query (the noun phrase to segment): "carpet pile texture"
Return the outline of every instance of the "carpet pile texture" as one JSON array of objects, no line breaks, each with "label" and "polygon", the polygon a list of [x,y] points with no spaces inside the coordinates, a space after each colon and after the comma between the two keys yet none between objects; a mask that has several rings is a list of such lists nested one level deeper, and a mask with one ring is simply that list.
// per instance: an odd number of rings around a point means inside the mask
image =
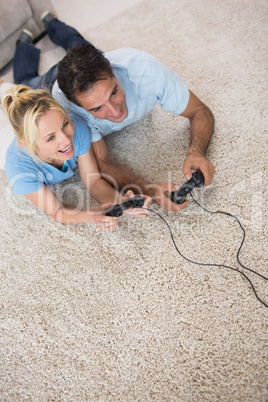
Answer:
[{"label": "carpet pile texture", "polygon": [[[198,266],[184,260],[176,251],[165,223],[152,213],[144,220],[122,216],[116,232],[105,234],[90,225],[65,226],[55,222],[30,204],[23,196],[13,196],[5,175],[1,170],[0,201],[1,348],[0,363],[0,380],[1,400],[16,401],[24,400],[121,401],[268,401],[267,379],[268,375],[267,325],[268,311],[256,298],[250,285],[240,273],[222,267]],[[267,92],[267,19],[268,9],[266,1],[174,0],[146,0],[133,8],[113,18],[109,22],[84,33],[86,38],[105,51],[121,47],[139,48],[151,53],[185,79],[187,86],[213,111],[215,118],[215,132],[208,151],[208,158],[217,168],[212,186],[194,190],[195,198],[210,211],[222,210],[237,215],[247,232],[240,258],[243,264],[267,277]],[[109,136],[107,142],[111,155],[152,182],[171,180],[183,184],[182,164],[189,144],[189,125],[186,119],[169,114],[156,107],[140,121],[121,132]],[[251,279],[260,298],[268,304],[268,282],[239,266],[235,257],[243,236],[238,222],[224,215],[211,215],[192,202],[182,213],[168,213],[155,204],[150,206],[168,221],[180,252],[188,258],[203,263],[226,265],[239,269]],[[98,203],[85,193],[79,175],[55,187],[55,191],[68,203],[95,207]],[[65,54],[63,50],[48,47],[42,56],[41,69],[45,69]]]}]

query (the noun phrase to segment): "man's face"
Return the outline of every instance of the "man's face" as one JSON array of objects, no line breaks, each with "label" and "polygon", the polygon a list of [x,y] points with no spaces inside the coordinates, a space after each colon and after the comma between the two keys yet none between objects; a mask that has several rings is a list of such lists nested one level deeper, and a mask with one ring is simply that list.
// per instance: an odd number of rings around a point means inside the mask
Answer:
[{"label": "man's face", "polygon": [[96,82],[93,87],[88,91],[83,93],[76,96],[79,103],[84,109],[90,113],[95,117],[99,119],[104,119],[112,122],[119,123],[123,121],[128,115],[128,110],[124,91],[119,82],[115,77],[107,77],[107,78]]}]

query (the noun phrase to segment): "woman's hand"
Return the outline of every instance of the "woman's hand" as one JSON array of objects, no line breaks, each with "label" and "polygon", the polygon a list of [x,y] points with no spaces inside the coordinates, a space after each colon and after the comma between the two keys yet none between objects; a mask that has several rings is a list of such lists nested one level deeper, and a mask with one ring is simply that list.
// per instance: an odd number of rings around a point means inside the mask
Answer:
[{"label": "woman's hand", "polygon": [[[141,208],[131,208],[124,211],[124,214],[133,216],[137,216],[139,218],[146,218],[146,215],[147,217],[149,211],[145,209]],[[145,208],[149,208],[149,206],[152,200],[151,197],[145,195],[139,194],[144,200],[144,204],[143,207]],[[136,196],[135,195],[132,190],[128,190],[123,198],[121,202],[127,201],[127,200],[132,198]]]},{"label": "woman's hand", "polygon": [[118,218],[115,217],[105,216],[105,211],[113,204],[111,203],[105,203],[98,207],[90,210],[88,211],[89,213],[92,217],[92,223],[96,225],[100,231],[104,232],[110,232],[115,230],[117,226],[118,222]]}]

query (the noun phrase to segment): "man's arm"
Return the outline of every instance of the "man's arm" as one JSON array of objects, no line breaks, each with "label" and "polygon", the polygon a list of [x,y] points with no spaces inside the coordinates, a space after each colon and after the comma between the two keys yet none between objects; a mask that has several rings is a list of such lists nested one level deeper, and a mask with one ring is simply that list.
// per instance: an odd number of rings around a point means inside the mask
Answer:
[{"label": "man's arm", "polygon": [[[130,189],[135,193],[140,193],[148,195],[166,210],[179,211],[187,206],[188,201],[182,204],[174,204],[169,198],[169,192],[174,191],[179,187],[172,183],[161,182],[155,183],[151,183],[147,181],[133,172],[126,166],[110,158],[108,154],[106,145],[103,139],[102,139],[91,144],[101,173],[103,178],[114,186],[118,190],[125,190]],[[184,164],[183,171],[187,179],[190,179],[192,175],[191,169],[200,169],[204,175],[206,185],[211,184],[215,169],[205,157],[206,151],[210,141],[213,131],[214,123],[214,119],[210,110],[190,91],[190,98],[187,107],[181,115],[190,119],[190,146]]]},{"label": "man's arm", "polygon": [[195,170],[200,169],[204,175],[205,181],[205,185],[211,184],[215,170],[214,166],[207,160],[205,156],[214,128],[214,118],[212,113],[208,107],[198,99],[194,93],[190,91],[190,98],[185,111],[180,115],[188,118],[190,122],[190,144],[183,167],[183,173],[188,181],[192,175],[191,169]]},{"label": "man's arm", "polygon": [[177,190],[178,188],[175,183],[169,183],[163,182],[151,183],[137,175],[126,166],[117,162],[109,157],[106,145],[103,139],[92,143],[92,146],[102,177],[116,188],[117,192],[121,190],[124,193],[130,189],[136,194],[144,194],[149,196],[166,210],[178,211],[184,208],[188,203],[188,201],[182,204],[174,204],[169,198],[169,192]]},{"label": "man's arm", "polygon": [[146,194],[146,190],[150,183],[141,177],[137,175],[126,166],[112,159],[108,154],[107,148],[104,140],[102,139],[92,143],[92,147],[101,173],[103,178],[111,184],[117,191],[121,191],[124,193],[130,189],[135,193],[139,193]]}]

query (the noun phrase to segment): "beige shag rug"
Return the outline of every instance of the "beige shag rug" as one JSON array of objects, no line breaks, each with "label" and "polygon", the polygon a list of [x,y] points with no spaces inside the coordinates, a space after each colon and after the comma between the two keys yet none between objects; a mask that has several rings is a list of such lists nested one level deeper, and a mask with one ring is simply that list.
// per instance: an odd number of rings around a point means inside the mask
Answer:
[{"label": "beige shag rug", "polygon": [[[144,221],[122,216],[117,232],[105,235],[90,225],[63,226],[39,212],[22,197],[16,197],[11,194],[5,175],[1,170],[0,196],[1,314],[0,398],[4,401],[219,401],[268,401],[267,309],[256,298],[248,282],[237,272],[218,267],[198,266],[186,261],[176,252],[164,222],[153,213]],[[96,29],[89,29],[84,36],[105,51],[120,47],[133,47],[149,51],[183,77],[188,85],[213,111],[217,122],[208,157],[217,168],[213,185],[208,188],[194,191],[196,198],[210,210],[223,210],[237,215],[246,230],[246,240],[241,252],[241,261],[246,266],[268,277],[267,258],[267,115],[267,1],[217,0],[147,0]],[[182,165],[188,144],[188,122],[184,119],[175,117],[156,107],[153,112],[122,132],[109,137],[108,146],[113,156],[127,164],[150,181],[171,180],[183,183]],[[177,214],[165,212],[155,204],[151,206],[169,222],[179,249],[187,257],[203,263],[224,264],[240,269],[236,259],[236,253],[242,239],[242,233],[236,221],[224,215],[209,215],[192,202],[188,208]],[[96,202],[86,196],[78,176],[54,189],[68,202],[95,206]],[[241,268],[251,279],[260,298],[268,304],[268,282]],[[42,68],[65,53],[61,50],[54,50],[49,49],[43,56]]]}]

